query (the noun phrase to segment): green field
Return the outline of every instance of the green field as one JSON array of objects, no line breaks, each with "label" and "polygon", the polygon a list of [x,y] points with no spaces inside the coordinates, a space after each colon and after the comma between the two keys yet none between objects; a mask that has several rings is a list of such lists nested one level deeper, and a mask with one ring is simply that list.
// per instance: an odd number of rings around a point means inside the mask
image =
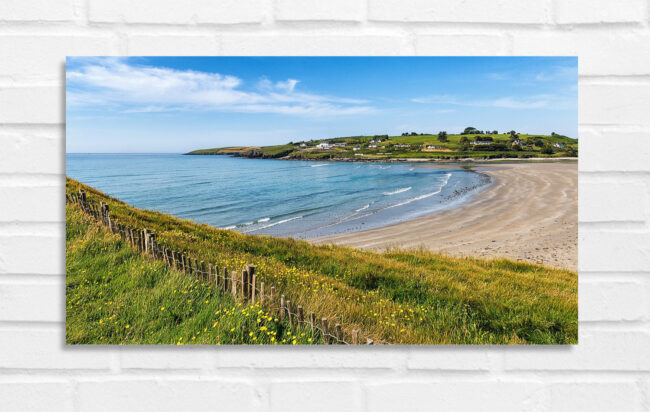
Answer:
[{"label": "green field", "polygon": [[[249,262],[256,266],[259,280],[271,285],[305,310],[341,323],[346,337],[356,328],[364,339],[369,337],[379,343],[412,344],[530,344],[577,343],[577,272],[500,259],[455,258],[419,251],[397,251],[377,253],[336,246],[315,246],[303,241],[248,235],[198,224],[168,215],[134,208],[68,178],[67,192],[85,190],[92,202],[103,201],[109,203],[112,216],[120,222],[135,228],[147,228],[155,233],[160,244],[198,259],[239,271]],[[192,282],[175,273],[170,278],[164,265],[147,261],[120,245],[120,239],[100,231],[79,228],[89,224],[67,207],[68,341],[76,343],[129,342],[137,343],[152,342],[176,343],[179,337],[199,343],[238,343],[229,332],[228,324],[212,334],[202,335],[213,323],[213,315],[221,306],[232,308],[233,302],[203,286],[192,288]],[[182,311],[172,324],[158,320],[163,305],[166,311]],[[100,327],[98,322],[116,314],[118,323]],[[245,319],[232,320],[245,325]],[[188,292],[181,296],[175,290]]]},{"label": "green field", "polygon": [[[578,157],[578,140],[557,134],[545,135],[517,134],[516,140],[510,134],[486,133],[476,134],[448,134],[442,141],[438,135],[424,134],[401,136],[356,136],[293,142],[282,145],[255,147],[232,147],[195,150],[186,154],[193,155],[230,155],[254,158],[280,158],[314,160],[338,159],[343,160],[383,160],[412,158],[438,160],[476,159]],[[321,143],[344,143],[345,147],[334,147],[323,149],[315,147]],[[489,145],[475,145],[470,143],[477,139],[488,139],[493,139]],[[433,152],[425,148],[429,146],[441,146]],[[397,147],[397,145],[410,145],[410,147]],[[377,139],[381,139],[380,143],[372,143]],[[560,148],[553,145],[565,145]],[[460,142],[464,138],[469,141]]]}]

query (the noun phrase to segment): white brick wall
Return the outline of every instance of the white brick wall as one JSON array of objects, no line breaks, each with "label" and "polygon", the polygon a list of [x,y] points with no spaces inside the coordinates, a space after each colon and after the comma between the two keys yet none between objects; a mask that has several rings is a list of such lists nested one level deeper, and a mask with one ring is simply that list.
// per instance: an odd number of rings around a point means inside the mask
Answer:
[{"label": "white brick wall", "polygon": [[[329,1],[249,0],[209,1],[4,0],[0,2],[0,286],[0,409],[9,411],[166,410],[368,410],[434,410],[637,411],[650,409],[650,61],[649,0],[496,0],[492,1],[370,0]],[[316,54],[423,55],[580,55],[580,344],[575,347],[514,347],[272,348],[65,347],[64,342],[64,221],[61,191],[64,183],[63,68],[65,54],[276,55]]]}]

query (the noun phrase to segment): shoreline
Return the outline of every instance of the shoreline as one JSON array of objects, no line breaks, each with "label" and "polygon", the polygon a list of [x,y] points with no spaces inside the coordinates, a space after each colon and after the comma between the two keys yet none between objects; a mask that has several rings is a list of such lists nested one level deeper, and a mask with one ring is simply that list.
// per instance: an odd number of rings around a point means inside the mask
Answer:
[{"label": "shoreline", "polygon": [[[472,170],[490,175],[494,182],[458,209],[447,210],[379,228],[311,239],[307,241],[316,244],[334,244],[378,251],[385,251],[393,248],[414,249],[420,248],[453,256],[468,256],[485,258],[501,257],[573,270],[577,270],[577,162],[531,162],[527,163],[508,163],[478,165]],[[422,165],[422,167],[431,167],[436,165]]]}]

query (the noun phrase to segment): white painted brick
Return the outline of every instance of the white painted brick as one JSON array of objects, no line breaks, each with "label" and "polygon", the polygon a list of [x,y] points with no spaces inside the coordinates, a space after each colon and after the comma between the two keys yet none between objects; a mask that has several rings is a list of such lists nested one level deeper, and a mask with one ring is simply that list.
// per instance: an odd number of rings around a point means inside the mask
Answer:
[{"label": "white painted brick", "polygon": [[42,370],[53,369],[74,369],[87,370],[108,369],[110,365],[110,352],[106,348],[82,346],[65,346],[64,325],[62,323],[59,329],[36,330],[7,328],[0,330],[0,368],[17,369],[38,369]]},{"label": "white painted brick", "polygon": [[274,347],[272,351],[264,347],[253,347],[247,348],[245,357],[239,356],[239,349],[228,347],[223,347],[218,351],[216,364],[218,368],[252,368],[259,369],[312,368],[330,369],[335,368],[345,369],[350,368],[365,368],[374,369],[395,368],[405,364],[405,352],[392,352],[386,356],[377,356],[378,351],[368,351],[361,348],[336,348],[332,350],[322,351],[300,350],[290,347]]},{"label": "white painted brick", "polygon": [[[32,86],[28,87],[16,87],[0,89],[0,123],[42,123],[46,124],[57,123],[62,123],[64,120],[64,91],[61,87],[47,86]],[[60,66],[55,70],[61,70]]]},{"label": "white painted brick", "polygon": [[10,76],[14,78],[42,81],[47,80],[52,80],[65,85],[65,62],[66,56],[109,55],[116,53],[113,36],[108,35],[100,36],[65,35],[27,35],[9,36],[0,36],[0,53],[13,56],[0,66],[0,76]]},{"label": "white painted brick", "polygon": [[502,35],[470,34],[447,35],[431,34],[422,34],[415,37],[415,48],[416,54],[425,56],[432,55],[458,56],[477,55],[500,55],[508,53],[508,41],[506,37]]},{"label": "white painted brick", "polygon": [[223,55],[403,55],[412,54],[412,46],[407,38],[394,35],[298,35],[275,35],[249,34],[224,34],[221,38]]},{"label": "white painted brick", "polygon": [[0,127],[0,140],[2,144],[2,150],[0,150],[0,173],[35,173],[54,174],[63,173],[64,167],[64,127],[54,126],[49,128],[12,128]]},{"label": "white painted brick", "polygon": [[143,0],[134,3],[128,0],[116,0],[109,2],[102,0],[89,0],[89,19],[93,22],[105,22],[171,24],[215,23],[220,24],[253,23],[261,22],[264,17],[265,0],[225,0],[217,2],[209,0],[192,0],[184,2],[178,2],[174,0]]},{"label": "white painted brick", "polygon": [[301,412],[307,409],[321,411],[350,411],[361,410],[361,401],[362,399],[361,390],[358,383],[354,382],[318,382],[292,381],[291,382],[273,383],[270,387],[270,401],[271,411]]},{"label": "white painted brick", "polygon": [[648,262],[650,262],[650,235],[646,233],[612,232],[586,232],[579,229],[579,240],[578,244],[579,254],[579,271],[641,271],[648,270]]},{"label": "white painted brick", "polygon": [[130,379],[122,377],[111,381],[82,381],[77,384],[76,400],[79,410],[84,411],[107,412],[133,410],[159,412],[168,411],[172,412],[185,411],[189,409],[193,411],[252,411],[255,400],[252,385],[242,382],[224,381],[211,378],[190,378],[186,380],[168,379]]},{"label": "white painted brick", "polygon": [[[62,186],[46,187],[4,187],[0,186],[0,222],[24,221],[27,222],[62,222],[65,217],[65,190]],[[42,201],[47,198],[47,202]]]},{"label": "white painted brick", "polygon": [[640,22],[646,20],[645,4],[645,0],[624,0],[613,2],[606,0],[554,0],[555,19],[559,24],[603,23]]},{"label": "white painted brick", "polygon": [[365,1],[359,0],[332,0],[325,2],[318,0],[305,0],[298,2],[290,0],[275,0],[275,16],[276,20],[298,21],[302,20],[313,21],[324,20],[347,21],[359,21],[364,18],[365,6]]},{"label": "white painted brick", "polygon": [[636,331],[613,331],[602,329],[584,331],[585,326],[580,324],[579,344],[574,346],[539,346],[533,351],[525,347],[504,347],[505,368],[512,371],[521,370],[531,371],[542,370],[587,371],[650,371],[650,334]]},{"label": "white painted brick", "polygon": [[629,75],[650,74],[650,49],[644,46],[650,42],[650,34],[646,31],[616,30],[605,30],[601,31],[587,30],[561,31],[537,31],[524,30],[512,32],[513,46],[512,54],[517,55],[579,56],[579,74],[584,75]]},{"label": "white painted brick", "polygon": [[546,23],[548,19],[548,5],[546,1],[499,0],[488,2],[477,0],[472,0],[461,2],[433,2],[425,0],[369,0],[369,19],[383,21],[414,22],[447,22],[470,23],[478,22],[497,23]]},{"label": "white painted brick", "polygon": [[140,347],[134,347],[126,346],[120,347],[120,366],[124,369],[135,369],[144,370],[148,369],[161,370],[178,370],[193,369],[198,370],[211,368],[214,363],[213,357],[214,351],[212,347],[170,347],[166,345],[157,347],[150,347],[145,350]]},{"label": "white painted brick", "polygon": [[74,410],[72,399],[73,389],[71,384],[60,382],[43,382],[26,381],[22,382],[0,382],[0,398],[2,401],[2,408],[6,411],[17,411],[26,412],[33,411],[70,412]]},{"label": "white painted brick", "polygon": [[593,412],[604,411],[629,411],[629,412],[645,410],[642,404],[642,399],[640,390],[635,382],[564,382],[551,385],[549,389],[550,395],[550,405],[549,410],[556,412],[561,412],[588,411]]},{"label": "white painted brick", "polygon": [[638,282],[606,281],[580,281],[579,288],[579,317],[581,321],[618,321],[622,320],[631,321],[647,318],[648,310],[646,303],[648,299],[644,284]]},{"label": "white painted brick", "polygon": [[428,346],[409,347],[409,352],[407,368],[417,370],[421,369],[432,370],[489,370],[491,365],[488,349],[473,346],[463,347],[441,347],[432,352]]},{"label": "white painted brick", "polygon": [[4,0],[0,2],[0,21],[64,21],[73,20],[75,17],[74,4],[73,0],[63,0],[59,1],[43,0]]},{"label": "white painted brick", "polygon": [[65,288],[63,278],[59,284],[0,284],[0,321],[40,321],[59,322],[64,321],[65,299]]},{"label": "white painted brick", "polygon": [[464,411],[491,410],[504,412],[508,411],[539,410],[545,399],[543,385],[535,382],[502,381],[494,382],[457,382],[448,380],[442,381],[428,381],[419,380],[408,383],[408,379],[379,384],[368,384],[366,390],[367,409],[374,412],[403,410],[416,411]]},{"label": "white painted brick", "polygon": [[632,83],[584,84],[580,83],[579,88],[579,118],[580,124],[609,124],[622,125],[626,124],[650,126],[650,117],[648,113],[646,104],[650,99],[650,83]]},{"label": "white painted brick", "polygon": [[4,273],[17,274],[25,273],[28,274],[52,274],[59,275],[65,273],[64,237],[36,236],[0,236],[0,274]]},{"label": "white painted brick", "polygon": [[176,56],[205,55],[219,55],[219,43],[215,35],[139,35],[130,35],[127,40],[128,54],[136,56],[142,55],[147,56],[163,56],[167,55]]},{"label": "white painted brick", "polygon": [[[647,218],[646,214],[647,206],[646,185],[639,182],[629,182],[611,183],[609,180],[601,183],[588,183],[582,182],[579,186],[579,221],[582,222],[645,221]],[[598,209],[593,207],[594,203],[598,205]]]},{"label": "white painted brick", "polygon": [[[607,172],[616,171],[629,172],[650,171],[650,132],[641,130],[637,131],[621,131],[599,130],[590,129],[585,131],[583,127],[579,132],[580,138],[579,171],[603,171]],[[634,155],[630,155],[631,151]]]}]

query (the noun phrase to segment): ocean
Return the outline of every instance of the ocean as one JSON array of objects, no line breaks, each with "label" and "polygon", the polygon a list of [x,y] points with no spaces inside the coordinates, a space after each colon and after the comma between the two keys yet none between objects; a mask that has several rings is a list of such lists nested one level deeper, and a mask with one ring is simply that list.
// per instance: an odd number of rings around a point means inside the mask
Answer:
[{"label": "ocean", "polygon": [[177,154],[66,154],[66,175],[80,181],[138,208],[154,210],[220,228],[234,229],[243,233],[260,234],[304,239],[381,227],[461,205],[490,182],[487,176],[464,169],[431,167],[420,164],[399,163],[321,162],[237,158],[222,156],[188,156]]}]

